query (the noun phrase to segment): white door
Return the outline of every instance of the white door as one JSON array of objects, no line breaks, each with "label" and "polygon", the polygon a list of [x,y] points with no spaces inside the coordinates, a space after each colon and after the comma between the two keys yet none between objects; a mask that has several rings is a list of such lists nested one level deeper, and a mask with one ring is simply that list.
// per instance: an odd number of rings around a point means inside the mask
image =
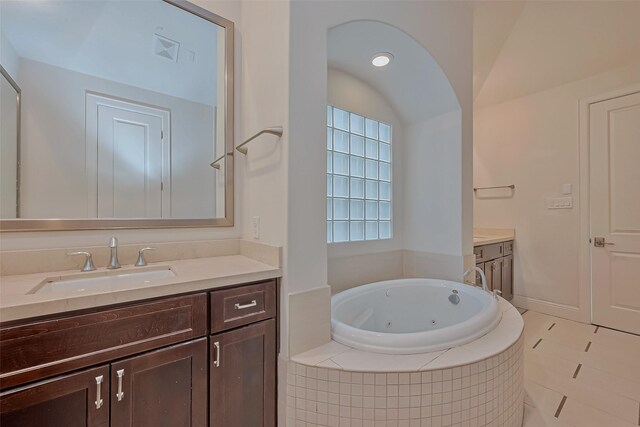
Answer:
[{"label": "white door", "polygon": [[106,106],[98,106],[98,218],[162,218],[162,123],[160,118]]},{"label": "white door", "polygon": [[161,218],[170,216],[170,146],[168,129],[170,116],[168,111],[94,94],[87,94],[87,166],[88,188],[88,217],[107,218]]},{"label": "white door", "polygon": [[633,333],[640,334],[640,92],[590,105],[590,191],[592,283],[592,323]]}]

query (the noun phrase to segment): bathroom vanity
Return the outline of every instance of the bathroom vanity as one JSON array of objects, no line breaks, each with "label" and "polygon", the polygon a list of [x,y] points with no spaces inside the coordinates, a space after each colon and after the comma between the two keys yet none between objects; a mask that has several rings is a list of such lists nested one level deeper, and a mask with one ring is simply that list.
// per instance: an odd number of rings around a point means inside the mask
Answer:
[{"label": "bathroom vanity", "polygon": [[[484,271],[489,289],[492,290],[496,289],[502,292],[502,297],[510,301],[513,297],[513,248],[514,242],[513,235],[483,235],[478,237],[474,237],[474,253],[476,256],[476,266]],[[480,282],[479,274],[476,278],[476,283]]]},{"label": "bathroom vanity", "polygon": [[[177,277],[157,279],[156,286],[119,291],[120,297],[130,301],[11,320],[20,311],[8,306],[4,322],[0,326],[0,425],[7,427],[47,426],[51,427],[96,426],[223,426],[228,427],[275,426],[278,337],[278,278],[280,270],[239,255],[172,261],[171,266]],[[77,297],[67,292],[25,295],[40,300],[44,311],[54,307],[79,307],[92,299],[100,304],[113,296],[113,292]],[[18,287],[35,275],[3,276],[3,285]],[[25,298],[12,297],[19,305]],[[212,271],[210,280],[200,280]],[[264,279],[246,281],[248,277]],[[147,297],[136,299],[141,293]]]}]

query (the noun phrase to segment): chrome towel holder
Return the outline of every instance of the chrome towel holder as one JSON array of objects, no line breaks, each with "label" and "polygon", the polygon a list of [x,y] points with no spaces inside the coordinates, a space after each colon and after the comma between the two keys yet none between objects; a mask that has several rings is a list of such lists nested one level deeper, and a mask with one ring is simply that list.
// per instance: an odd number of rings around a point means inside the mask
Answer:
[{"label": "chrome towel holder", "polygon": [[282,138],[283,132],[283,126],[276,126],[274,127],[269,127],[262,130],[251,137],[236,147],[239,152],[246,155],[248,151],[248,147],[245,147],[247,144],[261,135],[267,133],[275,135]]},{"label": "chrome towel holder", "polygon": [[475,193],[476,192],[479,190],[495,189],[508,188],[515,190],[515,185],[513,184],[509,185],[498,186],[482,187],[476,187],[473,189]]},{"label": "chrome towel holder", "polygon": [[226,154],[223,155],[219,157],[211,163],[210,162],[210,166],[217,170],[220,170],[221,165],[220,164],[221,160],[222,160],[225,158]]}]

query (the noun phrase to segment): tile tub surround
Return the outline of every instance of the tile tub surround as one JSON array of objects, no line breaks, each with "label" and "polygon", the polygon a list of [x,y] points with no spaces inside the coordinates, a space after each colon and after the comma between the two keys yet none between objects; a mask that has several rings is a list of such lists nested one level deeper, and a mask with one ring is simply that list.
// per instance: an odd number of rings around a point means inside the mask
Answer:
[{"label": "tile tub surround", "polygon": [[494,331],[471,343],[445,351],[412,355],[393,355],[362,352],[333,342],[291,358],[288,369],[287,384],[287,425],[323,426],[522,426],[524,405],[523,352],[523,321],[517,310],[505,301],[501,301],[504,318]]}]

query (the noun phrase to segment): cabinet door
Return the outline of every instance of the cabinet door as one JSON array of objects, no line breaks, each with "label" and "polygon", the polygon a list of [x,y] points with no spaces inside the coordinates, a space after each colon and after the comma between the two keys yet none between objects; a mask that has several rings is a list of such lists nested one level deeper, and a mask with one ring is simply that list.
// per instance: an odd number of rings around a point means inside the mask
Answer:
[{"label": "cabinet door", "polygon": [[491,263],[492,277],[492,285],[491,290],[497,290],[502,291],[502,258],[493,260]]},{"label": "cabinet door", "polygon": [[[481,276],[479,272],[476,272],[475,285],[480,286],[482,286],[482,280]],[[476,264],[476,268],[477,267],[484,271],[484,263],[480,263]]]},{"label": "cabinet door", "polygon": [[0,426],[8,427],[107,427],[109,422],[109,366],[104,366],[61,377],[55,378],[28,386],[6,391],[0,394]]},{"label": "cabinet door", "polygon": [[487,283],[489,290],[493,290],[493,261],[489,261],[489,262],[484,263],[484,267],[483,270],[484,270]]},{"label": "cabinet door", "polygon": [[276,333],[275,320],[271,319],[225,333],[214,335],[210,338],[211,365],[210,372],[210,392],[211,396],[210,417],[210,427],[275,427],[276,385]]},{"label": "cabinet door", "polygon": [[207,338],[202,338],[120,361],[111,365],[111,427],[196,427],[207,426]]},{"label": "cabinet door", "polygon": [[502,271],[502,297],[508,300],[511,300],[513,296],[513,256],[511,255],[503,258]]}]

